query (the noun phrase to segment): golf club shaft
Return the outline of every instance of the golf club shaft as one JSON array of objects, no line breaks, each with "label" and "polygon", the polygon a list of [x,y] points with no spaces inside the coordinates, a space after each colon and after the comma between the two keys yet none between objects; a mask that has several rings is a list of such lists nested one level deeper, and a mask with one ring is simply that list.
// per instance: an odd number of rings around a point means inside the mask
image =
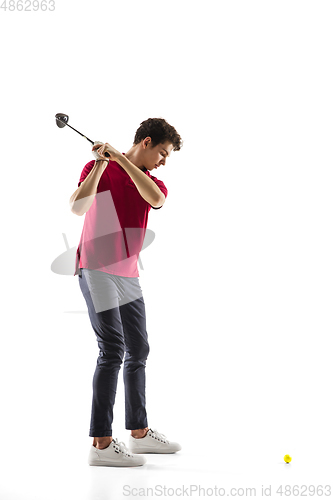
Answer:
[{"label": "golf club shaft", "polygon": [[[87,139],[91,144],[94,144],[94,141],[91,140],[85,136],[73,127],[71,126],[67,123],[65,124],[68,126],[79,134],[83,137]],[[106,152],[105,151],[104,156],[108,157],[110,156],[108,152]]]},{"label": "golf club shaft", "polygon": [[66,124],[66,125],[78,133],[83,137],[87,139],[91,144],[94,144],[94,141],[91,140],[85,136],[73,127],[71,126],[67,123]]}]

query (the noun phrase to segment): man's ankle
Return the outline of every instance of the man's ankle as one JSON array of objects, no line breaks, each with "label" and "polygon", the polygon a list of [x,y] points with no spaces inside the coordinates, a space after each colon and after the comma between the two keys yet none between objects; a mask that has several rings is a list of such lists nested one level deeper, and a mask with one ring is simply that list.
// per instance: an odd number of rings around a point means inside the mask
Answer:
[{"label": "man's ankle", "polygon": [[149,429],[147,427],[146,429],[131,431],[131,436],[137,439],[142,438],[146,436]]},{"label": "man's ankle", "polygon": [[111,436],[107,438],[109,439],[94,441],[92,445],[98,449],[103,449],[109,446],[111,443],[113,439]]}]

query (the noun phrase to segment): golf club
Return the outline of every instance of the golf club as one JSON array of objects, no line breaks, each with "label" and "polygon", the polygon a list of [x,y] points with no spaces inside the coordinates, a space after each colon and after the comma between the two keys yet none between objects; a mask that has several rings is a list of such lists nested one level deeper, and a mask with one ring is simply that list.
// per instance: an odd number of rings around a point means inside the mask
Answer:
[{"label": "golf club", "polygon": [[[69,116],[65,114],[59,113],[58,113],[55,115],[56,119],[56,123],[59,128],[63,128],[66,124],[68,126],[79,134],[83,137],[87,139],[91,144],[94,144],[94,141],[91,140],[85,136],[77,130],[69,125],[68,120],[69,120]],[[107,151],[106,153],[105,151],[104,156],[109,157],[110,157],[110,155]]]}]

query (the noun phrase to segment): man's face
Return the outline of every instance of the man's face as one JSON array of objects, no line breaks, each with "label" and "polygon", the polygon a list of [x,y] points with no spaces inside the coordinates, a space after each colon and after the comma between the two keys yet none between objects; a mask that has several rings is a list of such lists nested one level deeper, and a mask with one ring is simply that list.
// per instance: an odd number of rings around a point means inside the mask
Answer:
[{"label": "man's face", "polygon": [[154,147],[153,148],[150,141],[149,141],[144,151],[145,152],[144,157],[144,165],[147,170],[151,171],[157,168],[162,165],[165,165],[167,157],[170,155],[173,148],[173,144],[168,141],[164,143],[161,143]]}]

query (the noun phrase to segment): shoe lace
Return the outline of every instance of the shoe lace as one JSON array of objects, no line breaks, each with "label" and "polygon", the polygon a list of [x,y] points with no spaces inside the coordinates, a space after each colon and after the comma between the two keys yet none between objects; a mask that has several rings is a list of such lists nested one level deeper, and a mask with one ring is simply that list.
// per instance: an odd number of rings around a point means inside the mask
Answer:
[{"label": "shoe lace", "polygon": [[168,444],[169,442],[165,435],[159,432],[155,429],[156,430],[150,429],[149,430],[150,434],[157,439],[163,442]]},{"label": "shoe lace", "polygon": [[118,438],[113,438],[112,441],[112,445],[117,453],[122,453],[126,456],[130,457],[134,455],[133,454],[129,452],[124,442],[120,442],[116,439]]}]

